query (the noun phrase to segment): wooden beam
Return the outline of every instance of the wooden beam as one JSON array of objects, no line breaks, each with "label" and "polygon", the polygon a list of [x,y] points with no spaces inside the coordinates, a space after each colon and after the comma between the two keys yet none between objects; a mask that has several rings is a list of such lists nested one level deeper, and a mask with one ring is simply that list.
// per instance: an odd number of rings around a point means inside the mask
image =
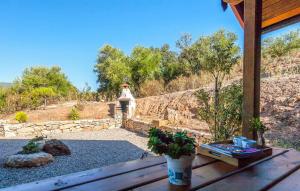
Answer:
[{"label": "wooden beam", "polygon": [[234,5],[230,4],[230,6],[232,10],[239,22],[242,28],[244,28],[243,13],[243,5],[239,4],[238,5]]},{"label": "wooden beam", "polygon": [[267,27],[263,28],[262,34],[264,34],[277,30],[282,28],[293,24],[298,23],[300,22],[300,14],[296,16],[295,16],[280,22]]},{"label": "wooden beam", "polygon": [[243,123],[242,132],[243,136],[250,138],[256,138],[255,134],[250,131],[250,120],[254,117],[259,117],[260,105],[260,69],[261,47],[261,32],[262,10],[262,0],[245,0],[244,3],[244,53],[243,76]]}]

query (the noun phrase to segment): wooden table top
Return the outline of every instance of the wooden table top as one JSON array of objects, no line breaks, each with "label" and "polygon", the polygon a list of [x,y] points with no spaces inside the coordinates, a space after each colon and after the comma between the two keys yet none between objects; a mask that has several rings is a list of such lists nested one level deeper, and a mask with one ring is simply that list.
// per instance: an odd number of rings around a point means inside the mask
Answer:
[{"label": "wooden table top", "polygon": [[170,185],[167,178],[167,166],[164,157],[151,157],[140,160],[131,161],[127,162],[85,171],[34,182],[2,189],[6,191],[43,191],[52,190],[75,191],[103,191],[126,190],[131,190],[146,191],[150,190],[157,191],[166,191],[170,190],[179,191],[192,190],[215,191],[256,191],[260,190],[283,191],[293,191],[300,190],[300,152],[293,150],[278,149],[274,147],[273,155],[260,160],[241,168],[234,167],[223,162],[205,156],[199,155],[194,160],[193,165],[192,182],[190,186],[184,187]]}]

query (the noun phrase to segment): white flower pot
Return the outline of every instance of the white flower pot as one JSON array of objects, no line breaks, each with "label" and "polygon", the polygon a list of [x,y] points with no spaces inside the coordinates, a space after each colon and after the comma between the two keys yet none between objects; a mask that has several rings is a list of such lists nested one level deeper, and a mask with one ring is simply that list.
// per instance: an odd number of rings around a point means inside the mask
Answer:
[{"label": "white flower pot", "polygon": [[192,169],[192,162],[195,157],[195,155],[187,156],[182,156],[178,159],[174,159],[167,155],[165,155],[166,161],[167,159],[168,174],[168,178],[170,183],[176,185],[188,185],[191,183]]}]

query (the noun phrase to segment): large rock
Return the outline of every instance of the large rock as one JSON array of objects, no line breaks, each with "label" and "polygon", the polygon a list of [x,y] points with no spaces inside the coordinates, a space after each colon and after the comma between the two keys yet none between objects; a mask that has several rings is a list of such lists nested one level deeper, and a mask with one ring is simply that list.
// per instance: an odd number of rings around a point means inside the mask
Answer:
[{"label": "large rock", "polygon": [[55,156],[70,155],[71,153],[71,152],[67,145],[65,145],[62,141],[54,139],[46,141],[44,146],[43,147],[43,151],[52,155]]},{"label": "large rock", "polygon": [[45,165],[51,162],[53,162],[54,159],[53,156],[47,153],[43,152],[37,152],[39,153],[25,154],[17,154],[6,157],[5,164],[6,167],[18,168],[31,167],[36,167]]}]

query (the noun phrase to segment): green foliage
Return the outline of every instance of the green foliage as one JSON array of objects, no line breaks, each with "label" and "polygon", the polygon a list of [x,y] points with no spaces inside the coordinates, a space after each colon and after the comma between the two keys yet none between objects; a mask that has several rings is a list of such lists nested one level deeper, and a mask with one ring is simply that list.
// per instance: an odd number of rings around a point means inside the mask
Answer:
[{"label": "green foliage", "polygon": [[184,155],[190,155],[195,153],[195,140],[187,135],[187,132],[178,132],[173,134],[166,131],[164,133],[162,130],[155,128],[151,128],[149,132],[149,135],[148,148],[153,152],[160,155],[164,154],[169,155],[172,159],[177,159]]},{"label": "green foliage", "polygon": [[26,113],[22,111],[18,112],[17,112],[15,116],[15,120],[16,120],[20,123],[24,123],[28,121],[28,117]]},{"label": "green foliage", "polygon": [[23,73],[20,79],[16,81],[15,87],[19,92],[30,91],[33,89],[44,87],[52,88],[54,92],[61,96],[68,96],[70,91],[71,92],[75,90],[75,89],[73,85],[69,82],[66,76],[66,75],[61,72],[61,68],[55,66],[50,68],[44,67],[36,67],[26,68]]},{"label": "green foliage", "polygon": [[170,50],[170,48],[168,44],[164,44],[160,50],[161,58],[160,70],[161,72],[161,77],[164,81],[165,85],[166,85],[171,81],[175,79],[179,76],[181,75],[185,75],[185,71],[178,59],[177,56],[176,52]]},{"label": "green foliage", "polygon": [[300,48],[300,29],[299,29],[295,31],[290,31],[290,32],[278,37],[273,38],[273,37],[268,38],[263,41],[262,54],[265,58],[269,58],[267,57],[273,58],[277,58],[283,56],[285,56],[291,53],[291,51],[295,50]]},{"label": "green foliage", "polygon": [[20,152],[23,154],[30,154],[39,152],[40,150],[39,145],[35,142],[37,141],[30,140],[24,147],[23,145],[23,150]]},{"label": "green foliage", "polygon": [[35,142],[44,140],[45,137],[43,136],[37,136],[34,138],[30,140],[33,142]]},{"label": "green foliage", "polygon": [[260,132],[264,133],[267,129],[267,128],[262,122],[259,118],[253,118],[251,121],[251,130],[256,132]]},{"label": "green foliage", "polygon": [[125,55],[121,50],[114,48],[110,45],[106,45],[100,49],[96,66],[94,67],[98,77],[99,87],[99,92],[106,95],[107,98],[114,98],[118,96],[120,92],[120,85],[125,82],[129,83],[133,88],[135,95],[139,96],[142,95],[141,91],[141,87],[146,83],[153,80],[163,81],[165,87],[173,80],[177,79],[179,77],[188,77],[192,75],[200,76],[202,70],[211,74],[218,83],[218,90],[225,75],[227,75],[240,58],[239,53],[239,48],[235,43],[237,38],[235,34],[221,30],[211,36],[205,37],[200,37],[194,44],[190,35],[185,33],[176,43],[176,44],[180,51],[179,53],[171,50],[168,44],[163,45],[161,48],[148,48],[140,46],[134,47],[130,55]]},{"label": "green foliage", "polygon": [[229,74],[233,67],[233,66],[237,64],[240,58],[239,51],[240,51],[239,47],[235,43],[237,39],[236,34],[229,32],[224,31],[226,30],[221,30],[214,33],[213,35],[199,38],[192,46],[192,50],[194,48],[197,56],[195,57],[200,61],[202,70],[206,71],[211,74],[214,78],[222,80],[224,76]]},{"label": "green foliage", "polygon": [[74,120],[79,120],[80,119],[80,115],[78,110],[76,108],[72,108],[69,114],[69,119]]},{"label": "green foliage", "polygon": [[143,84],[146,80],[150,80],[158,78],[160,74],[160,68],[161,56],[159,52],[152,49],[139,46],[138,46],[133,49],[130,58],[129,66],[131,74],[131,79],[135,89],[138,92],[140,89],[141,84]]},{"label": "green foliage", "polygon": [[55,97],[56,96],[57,96],[56,92],[54,91],[52,87],[41,87],[33,89],[30,93],[32,97],[33,100],[37,100],[37,102],[41,101],[42,99],[45,107],[47,104],[47,100]]},{"label": "green foliage", "polygon": [[197,96],[202,106],[199,109],[199,117],[208,123],[210,131],[213,136],[214,141],[226,140],[228,139],[240,130],[242,119],[242,97],[243,99],[242,89],[241,85],[237,84],[233,84],[222,89],[219,95],[220,97],[217,107],[214,102],[214,96],[212,96],[208,93],[203,90],[197,91]]},{"label": "green foliage", "polygon": [[42,105],[46,106],[49,101],[58,100],[63,99],[63,100],[75,98],[77,91],[75,87],[69,82],[65,74],[62,73],[60,67],[53,67],[49,68],[45,67],[32,67],[24,70],[24,71],[21,77],[15,81],[11,87],[5,89],[5,92],[0,88],[0,112],[11,113],[19,110],[28,109],[35,109]]},{"label": "green foliage", "polygon": [[121,50],[114,48],[113,47],[109,45],[105,45],[105,46],[101,48],[98,56],[97,63],[95,66],[94,70],[96,73],[98,78],[97,80],[100,85],[98,91],[99,89],[99,92],[105,93],[108,98],[113,98],[113,97],[118,95],[120,91],[121,85],[125,80],[131,77],[130,73],[129,62],[128,58],[127,58]]}]

